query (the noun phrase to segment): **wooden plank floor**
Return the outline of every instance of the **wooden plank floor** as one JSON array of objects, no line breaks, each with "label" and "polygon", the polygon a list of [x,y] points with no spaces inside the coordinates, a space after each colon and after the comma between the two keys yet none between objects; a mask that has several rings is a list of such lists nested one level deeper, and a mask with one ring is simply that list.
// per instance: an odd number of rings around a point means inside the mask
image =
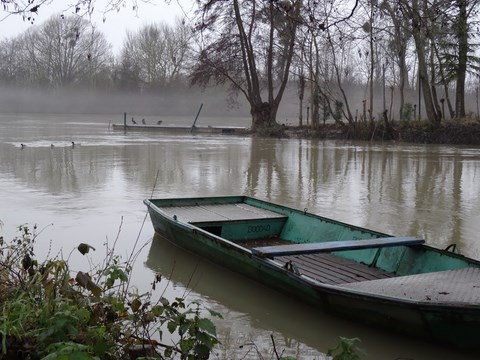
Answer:
[{"label": "wooden plank floor", "polygon": [[[383,271],[383,270],[376,268],[328,253],[319,253],[317,254],[309,254],[293,255],[275,256],[274,260],[286,267],[289,261],[298,269],[300,273],[308,276],[322,283],[334,285],[389,278],[397,276],[395,274]],[[277,237],[271,237],[269,238],[248,240],[240,243],[243,246],[250,248],[265,246],[286,245],[293,243]]]},{"label": "wooden plank floor", "polygon": [[286,266],[287,262],[291,262],[300,272],[322,283],[329,284],[342,284],[370,280],[374,280],[394,277],[396,275],[384,271],[380,269],[371,267],[357,262],[327,253],[319,254],[291,255],[275,257],[275,261],[279,262]]},{"label": "wooden plank floor", "polygon": [[[337,285],[349,289],[359,290],[369,294],[375,294],[379,296],[385,296],[412,301],[443,304],[476,305],[480,304],[480,268],[471,267],[462,269],[404,276],[400,276],[328,253],[276,256],[274,260],[286,267],[290,262],[299,272],[324,284]],[[260,246],[270,246],[292,244],[277,237],[258,239],[246,241],[242,245],[252,248]]]}]

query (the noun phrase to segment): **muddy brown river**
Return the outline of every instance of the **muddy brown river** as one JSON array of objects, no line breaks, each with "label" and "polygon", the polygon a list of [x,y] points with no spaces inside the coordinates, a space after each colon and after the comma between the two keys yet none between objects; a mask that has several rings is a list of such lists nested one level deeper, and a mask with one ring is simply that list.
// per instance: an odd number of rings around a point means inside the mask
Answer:
[{"label": "muddy brown river", "polygon": [[[265,139],[225,135],[203,135],[113,131],[108,124],[121,122],[121,115],[0,114],[0,219],[3,224],[0,233],[9,240],[15,236],[17,226],[25,223],[36,224],[41,232],[36,241],[36,252],[39,259],[51,256],[69,258],[71,268],[85,271],[105,256],[105,242],[111,244],[117,239],[116,250],[122,257],[139,250],[131,283],[140,290],[149,288],[155,274],[162,274],[162,285],[167,297],[185,296],[188,301],[196,300],[222,314],[224,319],[214,319],[221,343],[212,357],[222,359],[246,359],[273,358],[272,335],[278,351],[302,359],[324,359],[326,351],[337,344],[339,336],[360,338],[366,359],[378,360],[399,359],[476,359],[473,355],[371,328],[331,316],[186,252],[155,236],[142,199],[150,197],[168,197],[246,194],[357,225],[400,236],[423,237],[429,245],[442,248],[454,243],[460,253],[480,259],[480,148],[470,147],[288,139]],[[198,125],[226,125],[249,126],[248,119],[201,118]],[[81,242],[88,243],[97,249],[88,260],[71,252]],[[163,124],[190,124],[191,118],[161,118]]]}]

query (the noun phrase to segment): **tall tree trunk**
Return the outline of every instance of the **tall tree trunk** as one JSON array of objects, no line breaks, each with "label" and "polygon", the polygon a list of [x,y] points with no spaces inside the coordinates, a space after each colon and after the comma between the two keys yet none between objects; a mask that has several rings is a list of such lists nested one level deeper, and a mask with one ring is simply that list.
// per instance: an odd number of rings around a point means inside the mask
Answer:
[{"label": "tall tree trunk", "polygon": [[316,130],[319,126],[319,113],[320,115],[319,106],[320,102],[319,95],[320,97],[319,90],[319,52],[318,45],[316,37],[312,34],[310,45],[310,70],[311,86],[310,90],[311,114],[311,128]]},{"label": "tall tree trunk", "polygon": [[298,82],[299,92],[299,127],[303,127],[303,104],[305,89],[305,83],[306,85],[305,77],[303,71],[303,67],[299,76]]},{"label": "tall tree trunk", "polygon": [[412,18],[413,25],[412,34],[413,35],[418,58],[418,71],[421,82],[425,107],[425,111],[429,122],[435,127],[439,125],[441,118],[437,112],[434,105],[428,72],[426,54],[425,50],[426,46],[426,41],[422,24],[423,20],[420,15],[418,0],[413,0],[410,15]]},{"label": "tall tree trunk", "polygon": [[373,24],[373,18],[374,14],[373,7],[373,3],[370,4],[371,9],[370,16],[370,37],[369,41],[370,49],[370,72],[369,77],[370,75],[369,94],[369,107],[370,111],[369,119],[370,123],[373,123],[373,117],[374,119],[373,110],[374,112],[373,105],[373,99],[374,93],[373,95],[374,85],[374,71],[375,67],[374,50]]},{"label": "tall tree trunk", "polygon": [[[293,3],[292,11],[287,19],[288,33],[288,40],[285,45],[283,51],[285,55],[284,65],[280,81],[276,95],[273,81],[274,73],[273,67],[274,61],[274,2],[270,2],[270,19],[269,42],[267,50],[267,80],[268,102],[254,101],[250,101],[252,120],[252,130],[256,130],[259,127],[271,127],[277,125],[276,119],[278,108],[284,93],[288,81],[291,64],[294,52],[296,36],[296,32],[299,22],[299,15],[303,4],[302,0],[298,0]],[[254,90],[256,93],[254,98],[261,99],[260,88],[256,87]],[[254,63],[255,53],[251,47],[249,57],[252,57],[252,63]],[[238,10],[238,0],[235,0],[236,6]],[[239,10],[237,16],[239,17]]]},{"label": "tall tree trunk", "polygon": [[[333,62],[333,66],[337,82],[337,84],[342,95],[342,99],[346,110],[342,110],[346,119],[351,126],[352,130],[355,131],[356,125],[352,114],[350,108],[347,96],[345,91],[342,85],[342,80],[340,70],[337,63],[336,59],[336,55],[334,45],[330,36],[328,36],[330,46],[332,53]],[[330,113],[334,115],[335,111],[334,113],[330,107]],[[338,124],[340,119],[335,119]],[[330,105],[330,101],[328,101],[329,107]]]},{"label": "tall tree trunk", "polygon": [[457,23],[457,33],[456,33],[458,44],[458,65],[457,74],[456,91],[455,112],[456,118],[463,118],[466,116],[465,105],[465,85],[468,56],[468,37],[467,0],[457,0],[456,3],[459,8],[459,13]]},{"label": "tall tree trunk", "polygon": [[406,65],[405,54],[406,56],[406,50],[403,45],[400,45],[401,48],[399,52],[399,82],[400,104],[400,120],[405,120],[404,117],[405,111],[404,106],[405,108],[405,88],[406,80],[408,75],[408,71]]},{"label": "tall tree trunk", "polygon": [[250,111],[252,118],[252,130],[256,130],[260,128],[269,127],[273,127],[276,123],[276,115],[278,110],[278,106],[273,105],[266,102],[260,103],[250,103],[251,110]]},{"label": "tall tree trunk", "polygon": [[435,75],[436,71],[434,59],[433,43],[433,41],[431,45],[430,58],[430,67],[431,81],[432,99],[435,109],[435,110],[439,117],[439,122],[444,116],[444,114],[442,114],[442,109],[439,103],[437,94],[436,83]]},{"label": "tall tree trunk", "polygon": [[409,88],[408,79],[408,70],[406,60],[407,46],[407,42],[410,32],[406,30],[405,19],[398,11],[398,3],[395,4],[395,8],[387,1],[384,2],[385,9],[388,13],[394,26],[393,46],[396,51],[395,52],[399,70],[399,88],[400,104],[399,110],[400,120],[404,120],[405,110],[405,87]]},{"label": "tall tree trunk", "polygon": [[[447,102],[447,106],[449,111],[450,118],[454,118],[455,114],[449,94],[449,84],[446,79],[444,67],[439,55],[438,48],[434,42],[433,45],[433,50],[437,59],[438,64],[438,68],[441,79],[441,81],[443,85],[445,97],[445,101]],[[446,114],[443,114],[443,117],[446,118]]]},{"label": "tall tree trunk", "polygon": [[423,95],[425,107],[425,112],[426,112],[428,121],[434,126],[438,126],[440,119],[439,114],[437,114],[434,104],[431,90],[430,81],[428,77],[427,63],[425,57],[425,42],[421,35],[415,33],[414,36],[417,52],[418,58],[419,74]]}]

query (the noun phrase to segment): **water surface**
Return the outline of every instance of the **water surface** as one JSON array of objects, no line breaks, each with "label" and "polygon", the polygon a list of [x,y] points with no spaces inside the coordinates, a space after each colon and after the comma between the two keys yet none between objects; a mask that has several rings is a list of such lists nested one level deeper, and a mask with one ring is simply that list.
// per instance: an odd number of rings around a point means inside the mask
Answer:
[{"label": "water surface", "polygon": [[[308,140],[302,139],[263,139],[237,136],[145,133],[126,133],[111,130],[108,124],[122,122],[122,115],[88,115],[0,114],[0,219],[4,224],[0,231],[7,238],[14,238],[16,226],[26,223],[37,224],[42,231],[37,241],[38,257],[50,255],[69,257],[73,268],[87,271],[91,263],[103,259],[107,243],[111,246],[116,241],[117,254],[128,256],[134,247],[143,249],[138,256],[132,282],[140,290],[149,288],[155,273],[161,273],[167,296],[186,296],[188,300],[199,299],[207,306],[223,314],[223,319],[216,322],[222,344],[216,353],[218,358],[259,358],[257,351],[267,358],[271,357],[273,335],[277,349],[285,349],[286,354],[306,359],[322,359],[325,352],[337,343],[337,336],[360,337],[368,359],[469,359],[474,357],[413,339],[376,330],[328,315],[179,249],[155,236],[143,202],[143,198],[245,194],[387,233],[422,237],[432,246],[443,248],[454,242],[461,253],[479,259],[480,203],[480,148]],[[88,260],[71,251],[82,241],[97,248]],[[193,118],[162,118],[165,124],[190,124]],[[200,117],[198,125],[220,125],[225,119]],[[231,119],[228,125],[248,126],[248,119]]]}]

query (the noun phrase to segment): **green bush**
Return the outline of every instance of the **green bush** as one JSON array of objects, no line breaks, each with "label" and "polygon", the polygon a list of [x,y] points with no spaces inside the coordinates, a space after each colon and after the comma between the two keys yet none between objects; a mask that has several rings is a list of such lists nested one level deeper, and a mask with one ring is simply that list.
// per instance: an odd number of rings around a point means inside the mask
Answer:
[{"label": "green bush", "polygon": [[[158,359],[174,356],[184,359],[207,359],[218,341],[214,324],[207,318],[203,317],[201,304],[195,302],[187,304],[179,297],[172,302],[162,297],[154,301],[155,288],[161,277],[155,277],[150,292],[139,294],[128,287],[131,265],[112,253],[108,253],[104,266],[89,273],[78,271],[74,279],[67,262],[60,259],[51,259],[39,264],[34,255],[34,245],[37,235],[31,232],[26,224],[18,228],[20,235],[9,243],[0,237],[0,302],[2,306],[0,316],[0,359],[41,359],[45,360],[60,359],[119,359],[148,357]],[[162,341],[164,330],[174,335],[178,340],[172,345],[164,345]],[[79,244],[78,250],[83,256],[93,249],[87,244]],[[211,310],[210,316],[221,316]]]},{"label": "green bush", "polygon": [[357,347],[357,343],[361,340],[357,338],[351,338],[339,337],[339,343],[332,349],[328,350],[327,355],[331,357],[332,360],[361,360],[361,356],[362,351]]},{"label": "green bush", "polygon": [[[131,291],[129,287],[131,264],[123,261],[111,251],[107,254],[104,265],[90,273],[77,271],[74,279],[71,275],[72,271],[65,260],[52,259],[39,263],[35,258],[34,245],[37,234],[31,232],[27,225],[18,226],[19,235],[12,242],[7,242],[0,236],[0,359],[62,360],[164,359],[173,357],[187,360],[208,359],[218,342],[215,326],[210,319],[202,316],[205,310],[198,302],[187,303],[181,297],[170,301],[163,297],[154,300],[156,286],[161,280],[161,276],[154,276],[151,291],[143,294]],[[356,346],[358,339],[340,338],[340,343],[326,354],[334,360],[360,360]],[[176,342],[169,345],[162,343],[164,332],[175,334]],[[80,244],[77,249],[82,256],[95,249],[87,244]],[[277,351],[272,335],[272,347],[276,359],[294,360]],[[210,317],[222,317],[217,312],[209,311]]]}]

